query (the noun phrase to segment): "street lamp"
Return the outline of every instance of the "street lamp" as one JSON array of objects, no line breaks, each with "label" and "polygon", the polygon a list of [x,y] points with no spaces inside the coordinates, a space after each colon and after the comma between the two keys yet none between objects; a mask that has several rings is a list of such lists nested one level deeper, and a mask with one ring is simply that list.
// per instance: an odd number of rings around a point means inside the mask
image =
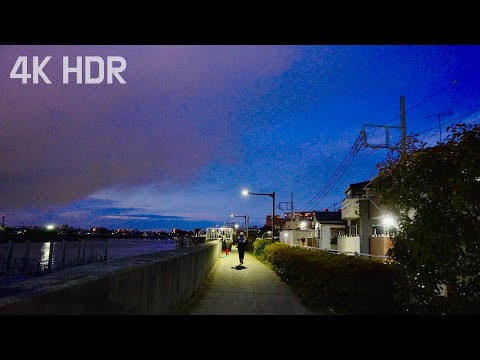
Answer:
[{"label": "street lamp", "polygon": [[389,234],[390,234],[390,230],[393,226],[394,229],[398,229],[397,224],[396,226],[394,218],[390,215],[384,215],[382,221],[384,228],[384,233],[385,231]]},{"label": "street lamp", "polygon": [[272,232],[270,231],[268,231],[262,234],[262,240],[264,236],[264,235]]},{"label": "street lamp", "polygon": [[269,193],[259,193],[251,192],[247,190],[243,190],[241,194],[245,196],[249,195],[253,195],[268,196],[272,197],[272,220],[271,218],[272,224],[272,242],[274,242],[275,226],[275,192]]},{"label": "street lamp", "polygon": [[248,227],[247,223],[248,215],[237,215],[231,214],[232,219],[233,218],[236,217],[240,217],[244,218],[244,231],[246,231],[246,236],[248,240]]}]

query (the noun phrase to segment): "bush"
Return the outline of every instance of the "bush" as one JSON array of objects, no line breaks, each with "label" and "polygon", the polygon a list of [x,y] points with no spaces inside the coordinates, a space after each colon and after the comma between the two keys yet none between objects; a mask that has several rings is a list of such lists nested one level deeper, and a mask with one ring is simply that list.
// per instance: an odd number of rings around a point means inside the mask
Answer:
[{"label": "bush", "polygon": [[264,253],[264,249],[267,245],[272,244],[272,240],[270,239],[263,239],[257,238],[253,244],[253,247],[254,255],[258,257],[262,258]]},{"label": "bush", "polygon": [[[394,284],[398,276],[396,265],[382,263],[377,261],[344,255],[331,254],[325,251],[310,250],[293,247],[281,243],[267,244],[258,243],[258,253],[263,254],[262,259],[268,263],[302,300],[306,305],[312,308],[323,308],[327,307],[338,313],[351,314],[366,314],[393,313],[397,310],[394,298]],[[257,242],[255,242],[256,250],[257,254]]]}]

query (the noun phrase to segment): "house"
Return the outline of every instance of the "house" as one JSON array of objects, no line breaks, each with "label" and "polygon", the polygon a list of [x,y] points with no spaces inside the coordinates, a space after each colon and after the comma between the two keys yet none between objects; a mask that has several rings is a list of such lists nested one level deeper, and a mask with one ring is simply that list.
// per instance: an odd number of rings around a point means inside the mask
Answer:
[{"label": "house", "polygon": [[346,226],[347,222],[341,218],[341,211],[330,212],[326,211],[305,213],[303,212],[296,213],[294,218],[286,222],[284,227],[280,233],[280,241],[290,245],[307,246],[322,249],[335,250],[337,237],[346,233]]},{"label": "house", "polygon": [[285,243],[289,245],[308,246],[312,246],[316,247],[315,229],[312,226],[312,220],[305,220],[298,218],[295,219],[291,219],[287,221],[282,229],[279,234],[279,241]]},{"label": "house", "polygon": [[342,219],[342,214],[341,210],[337,211],[332,212],[328,211],[315,212],[314,219],[315,236],[316,236],[318,245],[316,247],[320,249],[337,250],[337,244],[339,236],[344,236],[346,232],[347,221]]},{"label": "house", "polygon": [[338,237],[338,250],[356,252],[367,254],[384,256],[391,245],[391,239],[388,233],[388,228],[384,224],[389,210],[387,206],[381,203],[380,199],[376,196],[369,181],[349,185],[345,192],[345,198],[342,203],[342,219],[347,221],[347,229],[346,234]]}]

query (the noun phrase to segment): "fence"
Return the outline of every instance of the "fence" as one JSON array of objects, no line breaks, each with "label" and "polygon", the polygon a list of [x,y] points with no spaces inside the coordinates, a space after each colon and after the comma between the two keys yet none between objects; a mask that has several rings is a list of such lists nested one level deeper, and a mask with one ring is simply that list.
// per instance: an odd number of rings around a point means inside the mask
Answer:
[{"label": "fence", "polygon": [[369,258],[378,259],[384,261],[388,258],[387,256],[375,255],[364,253],[345,251],[326,249],[322,249],[314,247],[308,246],[295,245],[291,245],[289,246],[302,248],[315,251],[324,251],[328,252],[332,254],[343,254],[347,255],[360,257],[365,258]]},{"label": "fence", "polygon": [[46,271],[50,271],[67,267],[90,263],[100,261],[106,261],[108,257],[108,239],[98,240],[84,240],[75,241],[53,241],[39,244],[28,241],[20,243],[15,243],[11,240],[7,243],[5,247],[0,248],[0,276],[17,275],[22,274],[29,275]]},{"label": "fence", "polygon": [[196,244],[195,238],[181,237],[179,238],[174,238],[176,248],[187,248]]}]

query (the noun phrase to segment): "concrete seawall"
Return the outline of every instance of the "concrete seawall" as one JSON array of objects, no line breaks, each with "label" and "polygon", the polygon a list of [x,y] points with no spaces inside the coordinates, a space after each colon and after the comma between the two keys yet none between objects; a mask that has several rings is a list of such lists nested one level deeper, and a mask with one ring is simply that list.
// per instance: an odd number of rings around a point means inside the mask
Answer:
[{"label": "concrete seawall", "polygon": [[204,282],[221,252],[221,243],[216,241],[190,247],[101,263],[97,263],[65,269],[57,272],[6,286],[0,287],[0,314],[174,314]]}]

